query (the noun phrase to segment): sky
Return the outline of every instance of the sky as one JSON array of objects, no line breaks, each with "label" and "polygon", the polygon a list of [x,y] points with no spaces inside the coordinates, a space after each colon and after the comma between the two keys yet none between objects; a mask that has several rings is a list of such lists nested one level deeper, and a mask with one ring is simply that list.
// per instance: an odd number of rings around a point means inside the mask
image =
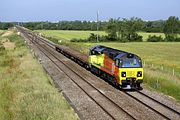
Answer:
[{"label": "sky", "polygon": [[0,0],[0,21],[9,22],[14,22],[12,21],[18,22],[25,21],[23,22],[34,21],[48,21],[55,22],[65,20],[81,20],[96,21],[96,16],[98,10],[99,12],[99,19],[105,21],[103,20],[107,20],[111,18],[123,18],[138,17],[143,19],[144,20],[155,20],[166,19],[170,16],[176,16],[180,18],[180,0]]}]

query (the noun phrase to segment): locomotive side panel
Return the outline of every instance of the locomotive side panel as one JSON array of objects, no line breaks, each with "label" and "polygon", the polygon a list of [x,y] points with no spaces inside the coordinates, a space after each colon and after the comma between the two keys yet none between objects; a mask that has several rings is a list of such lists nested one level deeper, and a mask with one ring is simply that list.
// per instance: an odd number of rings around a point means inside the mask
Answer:
[{"label": "locomotive side panel", "polygon": [[114,61],[106,55],[105,54],[104,60],[104,64],[101,68],[102,71],[106,72],[111,75],[113,75],[114,71]]}]

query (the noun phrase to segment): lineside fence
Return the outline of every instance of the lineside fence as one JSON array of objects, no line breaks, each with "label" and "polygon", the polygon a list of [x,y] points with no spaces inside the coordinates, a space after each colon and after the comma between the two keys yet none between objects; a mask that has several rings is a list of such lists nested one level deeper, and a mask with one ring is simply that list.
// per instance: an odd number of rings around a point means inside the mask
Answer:
[{"label": "lineside fence", "polygon": [[178,76],[176,77],[180,78],[180,67],[179,69],[174,66],[175,67],[168,67],[162,64],[163,65],[152,64],[154,63],[149,63],[145,61],[143,61],[143,66],[144,68],[148,68],[154,70],[161,71],[168,74],[174,76]]}]

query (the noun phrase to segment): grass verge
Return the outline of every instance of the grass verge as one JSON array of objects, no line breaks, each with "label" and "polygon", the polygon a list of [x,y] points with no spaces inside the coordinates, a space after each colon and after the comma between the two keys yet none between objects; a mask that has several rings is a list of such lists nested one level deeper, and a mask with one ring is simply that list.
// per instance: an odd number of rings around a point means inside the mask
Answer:
[{"label": "grass verge", "polygon": [[62,94],[58,92],[58,91],[52,84],[52,80],[48,77],[39,63],[33,57],[24,43],[21,37],[20,37],[14,32],[12,35],[4,37],[0,37],[0,43],[5,39],[9,39],[10,41],[15,43],[16,47],[14,50],[7,50],[3,48],[1,43],[0,56],[0,120],[7,120],[11,119],[16,120],[22,120],[26,119],[31,120],[55,120],[59,119],[64,120],[68,120],[79,119],[65,99]]}]

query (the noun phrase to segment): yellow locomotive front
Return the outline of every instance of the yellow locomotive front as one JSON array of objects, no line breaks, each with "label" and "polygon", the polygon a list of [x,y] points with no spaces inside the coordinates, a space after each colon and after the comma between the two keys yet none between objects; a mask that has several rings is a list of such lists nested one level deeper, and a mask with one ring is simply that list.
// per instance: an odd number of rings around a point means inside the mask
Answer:
[{"label": "yellow locomotive front", "polygon": [[136,88],[140,88],[140,85],[143,81],[143,69],[141,59],[137,56],[133,54],[130,54],[126,55],[118,59],[119,63],[119,73],[118,71],[119,75],[118,74],[119,78],[119,83],[123,89],[129,89]]}]

